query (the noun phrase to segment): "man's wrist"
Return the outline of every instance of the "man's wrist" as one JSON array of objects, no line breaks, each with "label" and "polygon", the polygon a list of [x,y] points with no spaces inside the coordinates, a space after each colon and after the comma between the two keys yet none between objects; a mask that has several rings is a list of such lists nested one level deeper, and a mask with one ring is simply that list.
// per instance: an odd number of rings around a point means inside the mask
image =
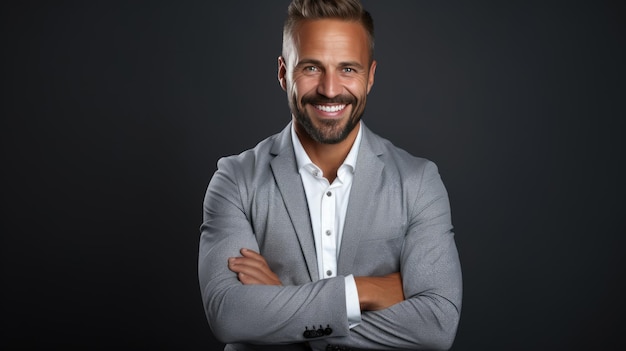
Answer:
[{"label": "man's wrist", "polygon": [[369,305],[371,302],[368,292],[369,292],[368,287],[369,282],[368,281],[368,277],[354,277],[355,285],[357,290],[358,298],[359,303],[361,311],[367,310]]}]

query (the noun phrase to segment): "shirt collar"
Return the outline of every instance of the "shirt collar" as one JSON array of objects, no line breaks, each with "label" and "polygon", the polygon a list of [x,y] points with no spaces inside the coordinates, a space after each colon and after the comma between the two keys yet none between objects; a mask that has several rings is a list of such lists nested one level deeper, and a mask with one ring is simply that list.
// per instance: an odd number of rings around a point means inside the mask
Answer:
[{"label": "shirt collar", "polygon": [[[320,168],[312,162],[303,147],[295,131],[294,123],[292,121],[291,130],[291,136],[295,154],[296,161],[298,169],[300,170],[304,167],[314,166],[316,170]],[[341,167],[339,168],[344,168],[344,166],[348,166],[353,173],[355,169],[359,146],[361,141],[362,133],[363,128],[362,127],[361,122],[359,122],[359,129],[357,135],[353,144]]]}]

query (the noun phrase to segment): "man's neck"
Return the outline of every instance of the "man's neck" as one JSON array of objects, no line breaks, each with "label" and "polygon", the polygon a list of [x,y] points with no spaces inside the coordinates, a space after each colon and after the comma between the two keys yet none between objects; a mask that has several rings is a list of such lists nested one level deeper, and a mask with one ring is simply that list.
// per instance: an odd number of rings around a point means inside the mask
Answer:
[{"label": "man's neck", "polygon": [[295,129],[298,138],[311,161],[321,169],[326,179],[332,183],[336,177],[339,168],[343,163],[351,149],[360,128],[360,123],[351,131],[345,139],[338,143],[334,144],[326,144],[317,142],[313,139],[296,124]]}]

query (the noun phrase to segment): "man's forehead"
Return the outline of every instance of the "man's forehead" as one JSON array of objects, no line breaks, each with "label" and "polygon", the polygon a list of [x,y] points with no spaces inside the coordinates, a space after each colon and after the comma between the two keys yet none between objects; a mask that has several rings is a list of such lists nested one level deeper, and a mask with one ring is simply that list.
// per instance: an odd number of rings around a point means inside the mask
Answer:
[{"label": "man's forehead", "polygon": [[367,39],[367,33],[364,27],[358,22],[332,18],[323,19],[303,20],[294,30],[294,34],[295,38],[300,40],[318,38],[316,37],[326,38],[336,36],[346,35],[351,37],[355,40]]},{"label": "man's forehead", "polygon": [[293,33],[293,54],[301,56],[320,55],[346,56],[343,59],[352,61],[356,59],[369,54],[369,46],[368,37],[365,28],[358,22],[336,19],[304,20]]}]

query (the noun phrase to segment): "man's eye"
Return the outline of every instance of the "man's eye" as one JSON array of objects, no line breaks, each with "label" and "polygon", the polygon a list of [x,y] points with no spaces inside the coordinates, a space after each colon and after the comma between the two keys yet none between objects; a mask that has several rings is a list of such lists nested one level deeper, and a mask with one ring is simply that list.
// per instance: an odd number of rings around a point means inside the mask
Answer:
[{"label": "man's eye", "polygon": [[318,71],[318,68],[314,66],[308,66],[304,68],[305,71],[310,72],[314,72]]},{"label": "man's eye", "polygon": [[349,67],[345,67],[344,69],[343,67],[343,72],[346,73],[351,73],[356,71],[354,69]]}]

